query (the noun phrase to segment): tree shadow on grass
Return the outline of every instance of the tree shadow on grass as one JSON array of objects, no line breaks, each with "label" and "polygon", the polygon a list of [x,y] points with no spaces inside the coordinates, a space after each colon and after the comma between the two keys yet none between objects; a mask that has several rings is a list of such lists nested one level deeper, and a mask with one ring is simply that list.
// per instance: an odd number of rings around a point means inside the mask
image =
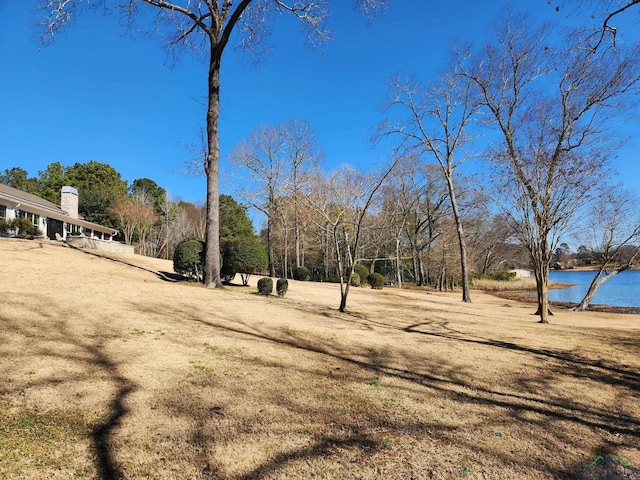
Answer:
[{"label": "tree shadow on grass", "polygon": [[98,251],[92,251],[69,244],[67,244],[68,247],[85,254],[91,256],[119,264],[139,270],[141,270],[153,274],[161,280],[169,282],[175,282],[188,281],[188,278],[176,273],[172,272],[158,271],[140,266],[130,262],[101,253]]},{"label": "tree shadow on grass", "polygon": [[[129,412],[126,406],[127,397],[137,389],[137,385],[121,374],[119,365],[111,359],[104,344],[104,339],[109,337],[100,335],[84,336],[72,330],[63,318],[73,318],[74,312],[65,310],[62,306],[53,305],[51,298],[43,298],[35,301],[31,308],[31,319],[39,319],[38,326],[46,328],[41,334],[35,335],[28,322],[17,322],[0,316],[0,321],[5,332],[22,336],[28,344],[28,350],[23,353],[27,362],[30,356],[43,356],[54,362],[59,359],[65,362],[70,362],[83,373],[64,374],[67,376],[47,377],[29,382],[28,388],[32,389],[53,387],[63,390],[67,385],[87,382],[97,379],[104,380],[113,386],[112,398],[108,404],[106,417],[94,424],[90,434],[91,446],[94,453],[93,461],[99,480],[119,479],[124,477],[123,471],[115,459],[113,448],[113,435]],[[12,392],[10,388],[4,388],[2,394],[13,395],[19,392]]]},{"label": "tree shadow on grass", "polygon": [[95,463],[99,478],[103,480],[123,478],[123,473],[114,458],[112,445],[113,435],[116,430],[128,413],[125,400],[137,388],[134,384],[119,373],[117,366],[106,356],[101,348],[88,348],[92,352],[95,360],[93,364],[100,367],[100,369],[110,374],[115,385],[116,390],[114,396],[109,405],[109,415],[104,421],[96,425],[92,432],[93,445],[96,455]]},{"label": "tree shadow on grass", "polygon": [[286,452],[281,452],[275,455],[274,457],[246,473],[234,477],[234,480],[253,480],[263,478],[270,474],[275,474],[287,464],[293,461],[327,457],[334,453],[336,449],[348,448],[352,447],[369,450],[378,450],[381,446],[381,442],[373,440],[365,436],[355,436],[344,439],[326,436],[322,436],[311,445]]},{"label": "tree shadow on grass", "polygon": [[[640,372],[636,371],[609,361],[600,359],[594,360],[581,357],[566,351],[530,347],[510,342],[480,337],[472,338],[467,334],[447,328],[447,322],[432,322],[427,321],[403,327],[404,332],[427,336],[436,337],[463,343],[481,345],[530,354],[535,356],[558,361],[562,367],[571,369],[575,375],[582,375],[589,378],[596,378],[606,384],[622,386],[640,392]],[[420,330],[419,327],[434,327],[446,330],[443,332]]]},{"label": "tree shadow on grass", "polygon": [[[202,326],[205,330],[212,329],[215,334],[272,343],[286,348],[301,349],[335,361],[337,365],[349,364],[364,371],[372,371],[381,376],[403,381],[406,392],[412,396],[422,396],[431,391],[464,408],[479,408],[487,412],[499,411],[513,422],[533,426],[547,433],[537,442],[550,445],[542,451],[568,444],[585,453],[585,458],[597,453],[598,447],[584,447],[574,431],[591,432],[594,439],[600,432],[607,432],[627,438],[619,445],[636,445],[640,439],[640,419],[630,410],[610,410],[599,402],[591,405],[584,399],[575,397],[569,393],[555,393],[554,384],[565,379],[571,381],[576,373],[588,377],[595,387],[599,384],[616,388],[616,398],[621,400],[638,391],[639,373],[613,361],[590,360],[560,349],[544,348],[464,334],[444,324],[419,323],[402,328],[385,325],[384,329],[404,332],[412,337],[416,334],[435,337],[458,344],[461,350],[468,345],[488,350],[497,349],[522,355],[549,374],[541,376],[535,390],[526,391],[517,380],[512,384],[493,388],[491,383],[474,381],[472,371],[465,372],[441,359],[429,358],[414,354],[405,358],[405,365],[416,365],[416,368],[404,368],[376,349],[348,348],[346,344],[304,334],[294,329],[277,329],[261,322],[246,322],[233,318],[222,318],[185,306],[174,306],[169,313],[173,317]],[[327,445],[314,445],[292,452],[282,452],[252,471],[256,478],[265,473],[275,472],[286,462],[327,450]],[[570,465],[558,465],[558,459],[517,458],[520,465],[560,478],[575,478],[574,467]],[[480,443],[467,442],[467,448],[481,455],[493,454],[488,447]],[[445,428],[437,433],[443,440],[452,444],[465,443]],[[474,428],[493,428],[492,420],[486,420],[486,425],[481,421]],[[404,429],[404,425],[391,423],[388,427],[398,432]],[[507,465],[515,460],[504,455],[501,460]],[[402,343],[388,347],[401,352]],[[583,459],[576,458],[576,466]],[[384,335],[384,330],[380,326],[380,334]],[[339,323],[340,318],[330,318]],[[260,361],[258,356],[252,362]]]}]

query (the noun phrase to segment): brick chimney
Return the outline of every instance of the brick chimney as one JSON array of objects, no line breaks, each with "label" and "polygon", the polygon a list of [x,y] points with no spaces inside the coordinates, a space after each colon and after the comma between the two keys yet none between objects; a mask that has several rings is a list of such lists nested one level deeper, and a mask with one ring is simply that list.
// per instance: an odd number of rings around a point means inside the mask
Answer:
[{"label": "brick chimney", "polygon": [[68,186],[63,186],[61,192],[61,209],[65,211],[67,215],[73,218],[78,218],[78,191],[74,187]]}]

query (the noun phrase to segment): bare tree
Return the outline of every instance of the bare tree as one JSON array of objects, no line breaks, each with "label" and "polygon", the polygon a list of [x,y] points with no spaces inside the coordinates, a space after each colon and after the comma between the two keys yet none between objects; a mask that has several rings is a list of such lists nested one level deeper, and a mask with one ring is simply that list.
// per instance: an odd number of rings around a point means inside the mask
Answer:
[{"label": "bare tree", "polygon": [[388,108],[397,110],[406,117],[394,122],[388,120],[380,126],[380,135],[393,135],[400,138],[402,152],[415,156],[428,155],[436,160],[446,181],[458,239],[462,279],[462,301],[471,302],[466,247],[462,220],[457,200],[454,175],[457,168],[471,156],[463,152],[469,140],[467,129],[480,105],[473,87],[473,82],[454,71],[444,73],[434,85],[426,88],[411,81],[394,79],[391,83],[392,100]]},{"label": "bare tree", "polygon": [[[206,205],[207,209],[204,278],[204,287],[215,288],[222,287],[220,272],[219,224],[219,173],[220,153],[219,130],[220,94],[220,74],[223,55],[234,31],[240,34],[239,46],[249,51],[259,54],[265,51],[264,39],[269,35],[268,20],[271,13],[290,13],[303,24],[309,44],[325,42],[331,35],[324,23],[329,15],[328,0],[239,0],[236,4],[231,0],[118,0],[109,9],[119,14],[133,32],[136,15],[142,7],[154,7],[158,13],[150,30],[154,31],[166,27],[168,46],[175,55],[185,48],[203,55],[208,59],[206,126],[206,155],[204,168],[207,180]],[[51,42],[57,33],[73,22],[78,14],[85,8],[107,8],[107,0],[40,0],[39,6],[44,15],[40,23],[43,41]],[[385,0],[357,0],[355,5],[368,16],[385,5]]]},{"label": "bare tree", "polygon": [[419,286],[429,285],[431,248],[442,232],[442,221],[445,216],[449,215],[447,187],[443,183],[442,175],[436,171],[437,167],[428,163],[413,176],[417,191],[419,192],[415,208],[409,217],[406,227],[407,236],[412,252],[414,267],[414,275]]},{"label": "bare tree", "polygon": [[[422,259],[422,251],[429,248],[440,232],[436,225],[438,223],[440,214],[445,212],[441,205],[447,200],[446,187],[438,192],[435,185],[442,182],[442,176],[434,165],[426,163],[415,157],[402,158],[392,173],[383,189],[383,205],[380,222],[387,235],[392,234],[395,248],[396,282],[401,286],[404,251],[409,250],[413,266],[413,277],[418,285],[426,285],[425,274]],[[403,239],[406,248],[402,248]]]},{"label": "bare tree", "polygon": [[[261,126],[253,130],[248,137],[237,146],[230,157],[230,163],[238,168],[239,192],[243,199],[267,217],[267,238],[270,276],[276,276],[275,267],[276,261],[274,236],[277,222],[281,222],[284,247],[284,256],[288,257],[289,217],[292,216],[295,239],[296,259],[296,266],[300,266],[300,231],[298,205],[298,197],[307,180],[307,172],[317,164],[322,155],[315,133],[307,121],[299,120],[291,120],[276,126],[270,125]],[[286,276],[288,258],[284,258],[283,268]]]},{"label": "bare tree", "polygon": [[109,213],[116,217],[124,237],[125,245],[131,245],[136,226],[134,211],[135,207],[134,201],[132,197],[128,195],[124,195],[117,198],[109,209]]},{"label": "bare tree", "polygon": [[639,49],[635,48],[628,51],[610,46],[593,51],[585,46],[585,39],[576,33],[559,48],[553,48],[553,38],[548,28],[531,28],[527,17],[507,19],[495,33],[495,40],[485,45],[484,49],[471,59],[460,58],[462,72],[480,88],[485,112],[503,140],[490,154],[495,170],[496,189],[503,207],[520,239],[529,250],[536,279],[540,323],[549,323],[548,280],[552,252],[575,215],[607,174],[605,167],[613,136],[607,130],[613,116],[620,113],[626,95],[636,88],[639,80]]},{"label": "bare tree", "polygon": [[117,217],[127,245],[131,245],[135,234],[137,237],[137,242],[138,252],[143,255],[147,255],[150,253],[147,244],[147,238],[152,228],[158,220],[158,215],[154,208],[144,194],[128,195],[117,198],[110,210],[108,211]]},{"label": "bare tree", "polygon": [[[608,280],[622,272],[632,268],[640,255],[640,246],[632,244],[640,240],[640,216],[637,209],[639,200],[626,191],[615,188],[608,188],[600,193],[591,208],[589,216],[588,229],[590,239],[588,243],[592,250],[599,253],[599,265],[586,293],[582,300],[574,310],[582,311],[588,308],[599,287]],[[626,247],[631,248],[632,254],[624,258],[622,254]]]},{"label": "bare tree", "polygon": [[301,257],[301,230],[299,208],[299,197],[302,190],[308,183],[309,177],[308,172],[317,166],[324,155],[320,148],[316,133],[309,123],[304,120],[292,120],[283,124],[283,134],[285,138],[285,149],[289,162],[289,175],[287,191],[293,198],[293,221],[295,249],[295,267],[302,266]]},{"label": "bare tree", "polygon": [[[354,254],[358,251],[363,222],[369,208],[378,192],[399,160],[397,157],[382,173],[367,178],[350,166],[344,165],[331,173],[323,184],[317,183],[314,196],[306,196],[304,200],[308,206],[316,211],[326,227],[330,229],[335,251],[338,267],[341,296],[339,309],[341,313],[346,311],[351,277],[354,271]],[[348,263],[348,268],[345,268],[344,257]],[[343,257],[343,249],[347,251]]]},{"label": "bare tree", "polygon": [[[599,26],[590,36],[589,46],[595,51],[603,44],[607,38],[610,38],[612,43],[615,45],[618,29],[613,23],[614,19],[634,7],[638,7],[638,11],[640,11],[640,0],[566,0],[562,3],[570,3],[577,4],[576,9],[579,10],[585,9],[591,11],[591,15],[599,22]],[[556,12],[561,10],[560,5],[556,5]]]},{"label": "bare tree", "polygon": [[241,196],[247,203],[261,212],[266,216],[267,226],[266,230],[267,240],[267,249],[269,264],[269,273],[272,278],[276,276],[275,266],[274,239],[275,224],[279,218],[279,200],[284,190],[287,164],[285,154],[286,140],[279,127],[264,125],[253,130],[233,151],[229,162],[237,168],[241,168],[238,173],[241,180],[242,186],[238,188]]},{"label": "bare tree", "polygon": [[133,196],[134,214],[134,218],[135,228],[138,238],[137,244],[139,253],[147,256],[155,254],[155,249],[149,245],[148,239],[159,219],[157,211],[147,196],[143,192]]}]

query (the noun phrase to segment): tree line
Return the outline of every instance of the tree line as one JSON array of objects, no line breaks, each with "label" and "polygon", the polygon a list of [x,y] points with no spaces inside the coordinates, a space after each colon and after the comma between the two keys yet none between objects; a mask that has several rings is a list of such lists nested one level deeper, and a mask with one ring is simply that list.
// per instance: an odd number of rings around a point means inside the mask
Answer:
[{"label": "tree line", "polygon": [[[293,204],[295,260],[300,263],[300,206],[305,203],[321,222],[319,242],[328,274],[329,252],[332,248],[342,284],[342,258],[353,267],[360,248],[367,244],[362,228],[369,222],[367,210],[375,207],[375,198],[402,158],[428,159],[438,166],[446,187],[445,196],[456,233],[433,232],[441,239],[455,237],[464,302],[470,301],[468,237],[465,224],[458,165],[479,153],[487,160],[484,168],[501,220],[508,225],[511,239],[517,238],[528,253],[537,283],[539,321],[548,322],[548,282],[552,253],[575,219],[603,189],[608,190],[611,152],[615,150],[613,121],[627,107],[638,86],[638,47],[619,41],[612,20],[639,2],[622,0],[613,2],[592,2],[607,9],[601,26],[558,35],[546,26],[537,26],[526,16],[509,14],[497,20],[493,34],[483,45],[458,47],[452,54],[449,68],[427,85],[401,78],[392,82],[388,120],[381,125],[377,137],[396,145],[387,169],[369,178],[351,170],[326,176],[325,190],[314,196],[294,187],[281,197],[269,191],[269,182],[278,180],[278,169],[271,165],[252,169],[251,157],[239,149],[235,161],[245,165],[267,190],[258,204],[267,209],[267,240],[272,274],[275,267],[275,222],[285,224],[284,204]],[[234,6],[230,1],[175,2],[154,0],[116,2],[113,7],[131,27],[140,4],[157,10],[152,30],[167,25],[167,45],[174,53],[180,47],[204,53],[209,63],[207,86],[206,142],[203,151],[203,167],[207,180],[204,284],[210,287],[220,286],[219,203],[218,181],[220,153],[219,144],[220,74],[222,55],[235,31],[241,47],[253,52],[262,52],[269,32],[267,21],[271,12],[289,13],[303,25],[309,41],[323,42],[331,36],[326,26],[329,2],[241,1]],[[104,7],[103,3],[86,0],[43,0],[42,36],[46,42],[73,20],[82,7]],[[358,0],[355,5],[369,16],[385,6],[384,0]],[[480,132],[489,136],[488,148],[478,152],[470,140]],[[396,262],[399,266],[403,228],[392,227],[396,234]],[[284,226],[283,242],[291,241],[290,228]],[[412,255],[414,272],[421,261],[413,251]],[[249,138],[248,151],[261,146]],[[287,270],[288,257],[280,264]],[[442,265],[447,255],[442,248]],[[422,249],[431,251],[432,242]]]}]

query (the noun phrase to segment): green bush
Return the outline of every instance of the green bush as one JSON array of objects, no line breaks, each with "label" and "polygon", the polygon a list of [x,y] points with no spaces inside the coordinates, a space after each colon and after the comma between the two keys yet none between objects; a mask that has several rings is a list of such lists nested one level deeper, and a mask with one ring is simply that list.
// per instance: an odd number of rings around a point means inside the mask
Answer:
[{"label": "green bush", "polygon": [[199,282],[202,276],[203,270],[205,249],[203,241],[194,239],[188,239],[179,242],[175,249],[173,260],[174,271],[179,274],[194,278]]},{"label": "green bush", "polygon": [[516,277],[516,273],[505,269],[485,274],[477,274],[472,276],[472,278],[480,280],[508,281],[512,280]]},{"label": "green bush", "polygon": [[298,267],[296,267],[293,272],[293,279],[296,280],[305,281],[309,281],[311,278],[310,272],[306,267],[302,266]]},{"label": "green bush", "polygon": [[270,295],[273,291],[273,282],[271,278],[267,277],[260,279],[257,284],[258,292],[266,296]]},{"label": "green bush", "polygon": [[23,217],[19,217],[14,219],[7,223],[8,227],[16,231],[16,235],[21,238],[32,238],[44,235],[38,227],[34,226],[32,222],[27,218]]},{"label": "green bush", "polygon": [[384,285],[384,278],[381,274],[377,273],[372,273],[374,274],[369,274],[367,277],[367,281],[371,287],[371,288],[376,289],[382,289]]},{"label": "green bush", "polygon": [[254,238],[246,237],[232,240],[227,242],[224,249],[223,256],[223,264],[221,270],[221,275],[225,281],[231,281],[237,273],[241,274],[243,285],[247,286],[250,275],[266,272],[268,264],[268,259],[264,247]]},{"label": "green bush", "polygon": [[285,296],[288,290],[288,280],[284,278],[279,278],[277,281],[276,285],[276,289],[278,296],[283,297]]},{"label": "green bush", "polygon": [[351,275],[350,282],[351,286],[358,287],[361,285],[361,278],[359,274],[355,272]]},{"label": "green bush", "polygon": [[366,282],[367,277],[370,273],[368,268],[364,265],[360,264],[355,264],[354,267],[354,272],[358,274],[360,278],[361,282]]},{"label": "green bush", "polygon": [[5,219],[4,218],[0,218],[0,234],[7,234],[11,227],[11,223]]}]

